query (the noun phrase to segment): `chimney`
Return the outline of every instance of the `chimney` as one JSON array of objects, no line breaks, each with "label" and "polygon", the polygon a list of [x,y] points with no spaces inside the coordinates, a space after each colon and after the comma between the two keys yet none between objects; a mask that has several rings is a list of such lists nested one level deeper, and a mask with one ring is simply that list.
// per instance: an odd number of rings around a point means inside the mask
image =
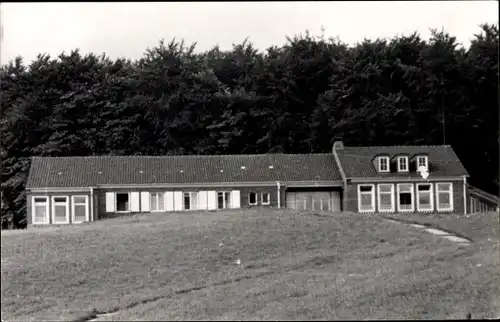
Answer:
[{"label": "chimney", "polygon": [[342,150],[344,147],[342,140],[342,139],[343,138],[338,136],[334,138],[333,148],[331,149],[336,150]]}]

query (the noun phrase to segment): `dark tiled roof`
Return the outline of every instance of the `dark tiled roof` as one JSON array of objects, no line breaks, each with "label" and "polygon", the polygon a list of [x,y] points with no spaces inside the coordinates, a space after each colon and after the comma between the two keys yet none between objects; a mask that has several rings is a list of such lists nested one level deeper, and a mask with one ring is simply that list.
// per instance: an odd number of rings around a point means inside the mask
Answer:
[{"label": "dark tiled roof", "polygon": [[337,150],[340,162],[347,178],[421,178],[420,174],[414,168],[410,168],[410,172],[404,173],[393,172],[387,173],[379,173],[372,162],[376,156],[384,154],[392,157],[398,155],[407,155],[411,158],[417,155],[423,154],[428,156],[429,168],[429,179],[434,176],[445,177],[451,176],[456,177],[468,174],[450,145],[443,145],[441,146],[384,146],[362,147],[346,147],[342,150]]},{"label": "dark tiled roof", "polygon": [[27,182],[27,188],[61,187],[83,187],[96,186],[102,184],[153,184],[246,182],[303,181],[336,181],[341,179],[333,154],[262,154],[260,155],[223,155],[201,156],[188,155],[178,156],[99,156],[77,157],[33,157],[30,171]]}]

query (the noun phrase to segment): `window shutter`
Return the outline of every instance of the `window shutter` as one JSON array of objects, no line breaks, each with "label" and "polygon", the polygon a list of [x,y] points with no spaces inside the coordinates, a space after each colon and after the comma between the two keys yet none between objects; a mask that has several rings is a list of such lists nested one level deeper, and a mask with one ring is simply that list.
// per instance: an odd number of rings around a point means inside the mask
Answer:
[{"label": "window shutter", "polygon": [[141,211],[144,212],[149,212],[151,208],[150,205],[150,193],[148,192],[141,192]]},{"label": "window shutter", "polygon": [[198,209],[200,210],[204,210],[208,209],[208,192],[206,191],[200,191],[198,194]]},{"label": "window shutter", "polygon": [[181,191],[175,191],[174,194],[174,210],[177,211],[182,210],[183,208],[183,192]]},{"label": "window shutter", "polygon": [[207,205],[208,210],[213,210],[217,209],[217,195],[216,191],[208,191],[207,194],[207,201],[208,199]]},{"label": "window shutter", "polygon": [[138,192],[131,192],[130,195],[131,199],[130,204],[130,208],[131,212],[140,212],[140,193]]},{"label": "window shutter", "polygon": [[168,211],[174,211],[174,194],[172,191],[168,191],[166,192],[165,193],[165,210]]},{"label": "window shutter", "polygon": [[106,198],[105,196],[106,202],[106,212],[115,212],[115,193],[113,192],[106,192]]},{"label": "window shutter", "polygon": [[240,195],[240,191],[238,190],[233,190],[231,193],[231,208],[236,209],[241,207],[240,202],[241,198]]}]

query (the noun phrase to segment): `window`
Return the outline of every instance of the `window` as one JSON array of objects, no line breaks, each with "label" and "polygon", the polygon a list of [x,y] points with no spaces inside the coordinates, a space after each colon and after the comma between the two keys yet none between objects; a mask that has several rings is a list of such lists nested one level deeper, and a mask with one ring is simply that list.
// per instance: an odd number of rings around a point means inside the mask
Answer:
[{"label": "window", "polygon": [[379,212],[394,212],[395,210],[394,189],[394,185],[392,184],[379,184],[378,187],[378,208]]},{"label": "window", "polygon": [[261,197],[262,205],[270,205],[270,193],[266,192],[268,193],[261,193]]},{"label": "window", "polygon": [[398,171],[401,172],[405,172],[409,171],[408,168],[408,157],[398,157]]},{"label": "window", "polygon": [[436,196],[437,210],[440,211],[452,211],[453,209],[453,201],[452,184],[450,183],[437,183],[436,186]]},{"label": "window", "polygon": [[184,209],[187,210],[195,210],[197,209],[198,197],[198,193],[196,192],[185,192],[184,195]]},{"label": "window", "polygon": [[398,211],[414,211],[414,204],[413,199],[414,201],[413,193],[414,195],[414,189],[413,184],[399,184],[397,185],[398,195]]},{"label": "window", "polygon": [[375,210],[375,192],[374,185],[359,185],[358,188],[358,206],[359,212],[374,212]]},{"label": "window", "polygon": [[432,211],[433,209],[433,203],[432,184],[417,184],[417,210],[420,211]]},{"label": "window", "polygon": [[223,209],[230,208],[230,192],[226,191],[227,192],[219,192],[217,193],[218,205],[218,209]]},{"label": "window", "polygon": [[165,210],[164,203],[164,193],[151,193],[150,195],[150,199],[151,211],[163,211]]},{"label": "window", "polygon": [[32,200],[32,223],[35,224],[49,224],[49,208],[48,197],[33,197]]},{"label": "window", "polygon": [[57,224],[65,224],[69,223],[69,201],[67,196],[59,197],[61,196],[53,196],[52,199],[52,223]]},{"label": "window", "polygon": [[249,205],[257,205],[257,193],[253,192],[250,192],[249,195]]},{"label": "window", "polygon": [[389,157],[379,157],[379,172],[389,172]]},{"label": "window", "polygon": [[80,223],[84,222],[89,221],[89,213],[88,196],[72,196],[72,222],[75,223]]},{"label": "window", "polygon": [[428,168],[428,157],[426,156],[418,156],[417,159],[417,169],[422,166],[426,168]]},{"label": "window", "polygon": [[119,212],[127,212],[130,210],[129,205],[129,193],[116,193],[116,211]]}]

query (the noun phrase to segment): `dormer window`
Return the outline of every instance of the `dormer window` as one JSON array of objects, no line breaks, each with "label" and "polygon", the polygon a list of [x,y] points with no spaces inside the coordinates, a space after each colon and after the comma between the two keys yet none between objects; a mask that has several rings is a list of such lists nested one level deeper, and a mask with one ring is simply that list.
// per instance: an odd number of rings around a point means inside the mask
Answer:
[{"label": "dormer window", "polygon": [[389,157],[379,157],[379,172],[389,172]]},{"label": "dormer window", "polygon": [[405,172],[409,171],[408,166],[408,157],[404,156],[400,157],[398,157],[398,163],[397,161],[398,167],[398,172]]},{"label": "dormer window", "polygon": [[422,166],[428,169],[428,157],[426,156],[417,156],[417,169],[418,169]]}]

